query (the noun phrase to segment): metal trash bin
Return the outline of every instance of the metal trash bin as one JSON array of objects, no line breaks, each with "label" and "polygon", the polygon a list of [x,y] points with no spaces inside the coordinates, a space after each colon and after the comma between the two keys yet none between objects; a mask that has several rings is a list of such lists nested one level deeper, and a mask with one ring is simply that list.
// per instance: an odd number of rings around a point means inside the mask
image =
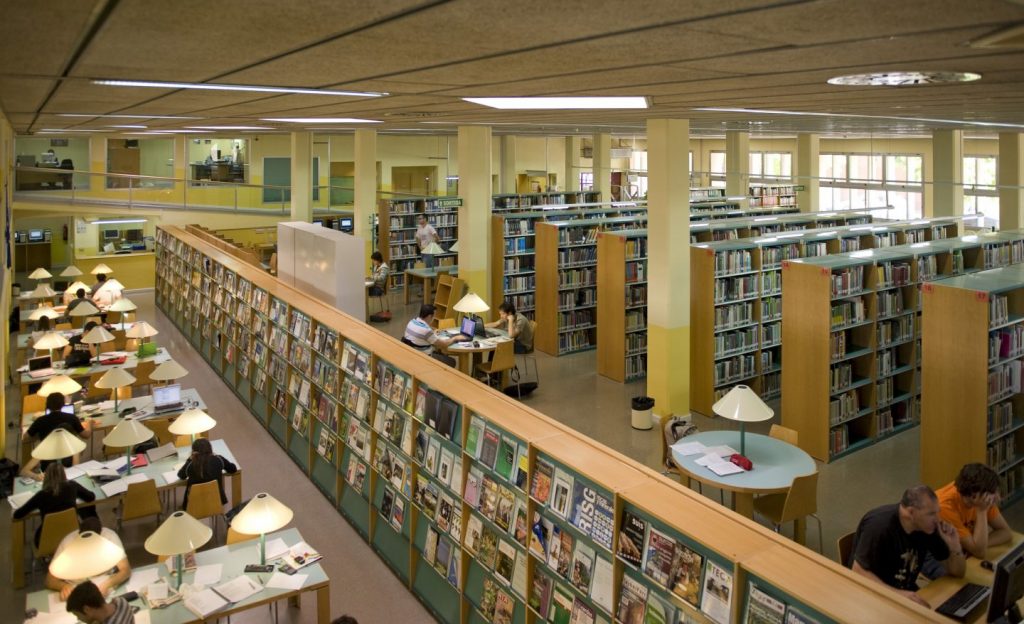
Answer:
[{"label": "metal trash bin", "polygon": [[653,398],[645,396],[641,396],[632,398],[631,425],[634,429],[643,430],[650,430],[652,427],[652,420],[651,415],[655,402]]}]

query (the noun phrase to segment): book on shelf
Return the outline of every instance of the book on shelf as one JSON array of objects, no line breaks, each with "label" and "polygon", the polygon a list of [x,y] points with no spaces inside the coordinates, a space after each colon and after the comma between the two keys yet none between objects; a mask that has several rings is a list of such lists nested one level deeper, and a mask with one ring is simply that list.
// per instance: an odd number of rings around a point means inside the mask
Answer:
[{"label": "book on shelf", "polygon": [[744,622],[748,624],[783,624],[786,604],[765,593],[755,586],[751,585],[748,593],[747,606]]},{"label": "book on shelf", "polygon": [[549,506],[553,512],[563,518],[568,519],[572,499],[573,483],[573,476],[560,468],[556,468],[555,471]]},{"label": "book on shelf", "polygon": [[571,590],[561,583],[556,582],[551,605],[550,622],[553,624],[571,624],[572,608],[574,600],[574,596]]},{"label": "book on shelf", "polygon": [[644,624],[643,619],[646,607],[647,598],[649,591],[647,586],[628,575],[623,575],[621,580],[617,620],[623,624]]},{"label": "book on shelf", "polygon": [[645,535],[647,527],[647,521],[627,510],[623,512],[621,525],[619,533],[618,548],[617,555],[626,563],[635,569],[639,570],[644,556]]},{"label": "book on shelf", "polygon": [[711,619],[719,624],[728,624],[733,596],[733,578],[731,572],[708,559],[706,569],[701,605],[701,610]]},{"label": "book on shelf", "polygon": [[595,558],[596,556],[594,549],[588,545],[582,540],[576,540],[575,547],[572,557],[570,576],[570,580],[571,584],[584,594],[589,594]]},{"label": "book on shelf", "polygon": [[547,621],[552,597],[554,581],[548,576],[541,571],[535,572],[528,604],[543,620]]},{"label": "book on shelf", "polygon": [[663,598],[656,592],[650,591],[648,597],[644,621],[644,624],[674,624],[677,622],[676,615],[676,608],[671,602]]},{"label": "book on shelf", "polygon": [[643,565],[644,573],[662,587],[669,587],[669,577],[674,557],[675,545],[674,539],[658,529],[652,526],[648,533],[648,539],[645,550]]}]

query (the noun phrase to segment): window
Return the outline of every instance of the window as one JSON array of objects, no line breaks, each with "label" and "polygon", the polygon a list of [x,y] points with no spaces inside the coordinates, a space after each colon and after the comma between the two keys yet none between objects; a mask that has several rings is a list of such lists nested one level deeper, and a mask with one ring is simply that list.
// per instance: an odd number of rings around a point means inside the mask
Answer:
[{"label": "window", "polygon": [[[788,152],[749,152],[749,183],[768,183],[787,182],[792,180],[792,154]],[[726,151],[711,151],[711,183],[713,187],[725,187],[726,169]]]},{"label": "window", "polygon": [[580,188],[581,190],[588,191],[593,190],[594,181],[593,172],[591,171],[581,171],[579,174]]},{"label": "window", "polygon": [[710,171],[711,187],[725,188],[726,184],[725,175],[726,177],[726,153],[723,151],[710,151]]},{"label": "window", "polygon": [[856,153],[852,154],[820,154],[819,159],[819,170],[820,182],[819,197],[821,210],[870,210],[876,217],[892,219],[905,219],[920,218],[923,213],[922,175],[923,159],[920,155],[894,154],[888,155]]},{"label": "window", "polygon": [[998,227],[999,221],[999,200],[997,186],[997,159],[993,156],[965,156],[963,160],[964,214],[973,214],[985,216],[986,224]]}]

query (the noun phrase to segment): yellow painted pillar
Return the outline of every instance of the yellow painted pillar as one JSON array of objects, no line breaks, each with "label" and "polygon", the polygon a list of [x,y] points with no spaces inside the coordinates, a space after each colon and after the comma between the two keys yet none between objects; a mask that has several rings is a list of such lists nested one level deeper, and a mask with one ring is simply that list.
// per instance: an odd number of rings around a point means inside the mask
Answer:
[{"label": "yellow painted pillar", "polygon": [[312,132],[291,132],[291,220],[308,222],[312,222],[312,186],[313,182],[312,161]]},{"label": "yellow painted pillar", "polygon": [[932,132],[933,184],[933,216],[941,217],[958,216],[963,214],[963,156],[962,149],[963,141],[962,130],[939,129]]},{"label": "yellow painted pillar", "polygon": [[690,410],[690,272],[689,219],[689,120],[652,119],[647,121],[648,163],[648,337],[647,393],[655,399],[655,413],[662,415],[686,415]]},{"label": "yellow painted pillar", "polygon": [[470,291],[487,301],[493,312],[501,302],[491,301],[490,282],[490,244],[492,135],[490,126],[459,126],[458,131],[458,149],[459,195],[463,201],[458,213],[458,257],[459,277],[465,280]]},{"label": "yellow painted pillar", "polygon": [[999,133],[999,144],[997,182],[999,186],[1000,214],[1000,229],[1014,229],[1024,227],[1024,134],[1018,133]]},{"label": "yellow painted pillar", "polygon": [[500,138],[500,193],[516,193],[516,177],[517,172],[516,159],[516,136],[506,135]]},{"label": "yellow painted pillar", "polygon": [[[107,135],[92,135],[89,140],[89,160],[87,168],[91,173],[98,174],[103,174],[107,173]],[[107,187],[106,178],[102,175],[90,175],[89,178],[88,188],[94,192],[101,191]]]},{"label": "yellow painted pillar", "polygon": [[796,185],[804,190],[797,190],[797,203],[801,212],[816,212],[820,210],[819,203],[820,198],[819,189],[820,138],[818,134],[808,133],[800,133],[797,137]]},{"label": "yellow painted pillar", "polygon": [[185,135],[174,135],[172,157],[173,162],[172,169],[172,177],[175,178],[174,187],[175,196],[181,199],[183,203],[187,203],[186,177],[189,165],[188,156],[188,148],[189,138]]},{"label": "yellow painted pillar", "polygon": [[373,216],[376,212],[377,202],[377,132],[373,129],[356,129],[354,137],[354,232],[354,236],[365,240],[366,262],[369,263],[369,255],[374,247],[373,234]]},{"label": "yellow painted pillar", "polygon": [[[726,131],[726,195],[731,196],[749,196],[749,132]],[[747,205],[744,200],[743,205]]]},{"label": "yellow painted pillar", "polygon": [[565,138],[565,180],[564,187],[566,191],[580,191],[580,168],[581,138],[576,136],[569,136]]},{"label": "yellow painted pillar", "polygon": [[612,201],[611,176],[611,135],[606,133],[598,133],[593,135],[593,147],[592,151],[594,190],[600,193],[600,201]]}]

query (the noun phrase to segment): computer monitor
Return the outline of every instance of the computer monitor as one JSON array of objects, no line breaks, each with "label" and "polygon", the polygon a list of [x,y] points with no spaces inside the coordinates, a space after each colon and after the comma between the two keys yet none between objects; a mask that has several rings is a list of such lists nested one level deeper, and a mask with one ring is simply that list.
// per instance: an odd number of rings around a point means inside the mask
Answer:
[{"label": "computer monitor", "polygon": [[103,240],[120,240],[121,236],[120,230],[116,229],[107,229],[103,230]]},{"label": "computer monitor", "polygon": [[66,413],[71,415],[75,415],[75,407],[73,403],[71,404],[66,404],[61,408],[61,412]]},{"label": "computer monitor", "polygon": [[994,581],[990,599],[986,622],[1003,622],[1014,624],[1021,622],[1022,618],[1017,602],[1024,596],[1024,541],[1007,553],[995,564],[994,575]]},{"label": "computer monitor", "polygon": [[114,244],[109,242],[104,245],[103,250],[106,253],[113,253],[115,249]]},{"label": "computer monitor", "polygon": [[42,229],[29,229],[28,242],[44,242],[44,233]]},{"label": "computer monitor", "polygon": [[124,232],[124,237],[126,241],[131,242],[139,242],[143,241],[143,229],[129,229]]},{"label": "computer monitor", "polygon": [[52,367],[52,362],[51,357],[47,355],[48,356],[42,356],[30,358],[28,361],[28,370],[33,371],[46,369]]},{"label": "computer monitor", "polygon": [[353,219],[349,218],[341,218],[340,221],[340,230],[346,232],[351,232],[353,229]]},{"label": "computer monitor", "polygon": [[323,227],[324,223],[323,219],[313,219],[311,224],[318,225],[319,225]]}]

